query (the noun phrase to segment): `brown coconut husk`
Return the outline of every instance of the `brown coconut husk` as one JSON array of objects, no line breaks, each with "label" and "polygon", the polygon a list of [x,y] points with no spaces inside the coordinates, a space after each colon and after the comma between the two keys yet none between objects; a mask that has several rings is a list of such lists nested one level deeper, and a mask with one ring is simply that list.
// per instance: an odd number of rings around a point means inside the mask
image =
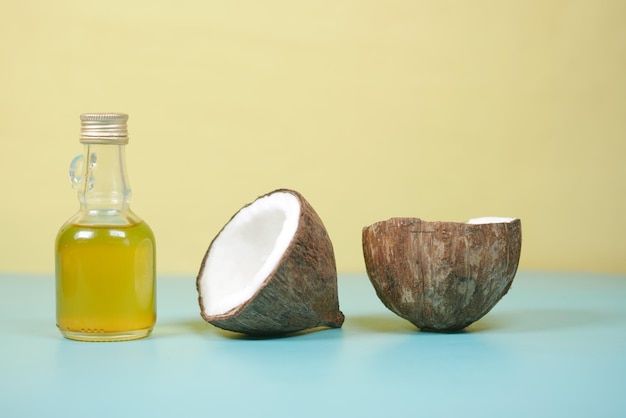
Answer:
[{"label": "brown coconut husk", "polygon": [[200,285],[206,261],[218,234],[211,243],[203,260],[197,279],[197,285],[201,315],[209,323],[223,329],[255,336],[276,336],[319,327],[340,328],[344,320],[344,314],[339,310],[336,263],[332,244],[323,222],[313,208],[300,193],[293,190],[279,189],[260,197],[268,196],[277,192],[289,193],[297,198],[301,208],[296,232],[287,249],[272,272],[264,281],[252,297],[229,311],[218,315],[206,315]]},{"label": "brown coconut husk", "polygon": [[424,330],[451,331],[462,329],[486,315],[508,291],[516,273],[521,250],[521,223],[518,218],[509,222],[476,224],[449,222],[428,222],[415,218],[394,218],[365,227],[362,232],[363,252],[368,275],[380,299],[388,309]]}]

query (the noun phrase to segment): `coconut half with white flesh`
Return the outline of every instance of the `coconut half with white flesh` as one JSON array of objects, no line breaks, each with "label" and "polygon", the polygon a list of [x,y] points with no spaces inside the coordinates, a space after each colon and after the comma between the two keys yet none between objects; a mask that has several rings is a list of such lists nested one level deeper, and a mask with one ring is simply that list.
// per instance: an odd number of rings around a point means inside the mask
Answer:
[{"label": "coconut half with white flesh", "polygon": [[223,329],[252,335],[267,336],[285,334],[318,327],[340,328],[345,318],[339,309],[336,266],[332,243],[319,216],[301,194],[293,190],[281,189],[260,197],[237,212],[212,241],[203,259],[196,283],[202,317],[208,322]]},{"label": "coconut half with white flesh", "polygon": [[416,218],[394,218],[376,223],[364,228],[362,232],[363,251],[367,272],[379,298],[388,309],[424,330],[453,331],[463,329],[488,313],[509,290],[517,270],[521,249],[521,223],[518,218],[475,218],[466,223],[450,222],[429,222]]}]

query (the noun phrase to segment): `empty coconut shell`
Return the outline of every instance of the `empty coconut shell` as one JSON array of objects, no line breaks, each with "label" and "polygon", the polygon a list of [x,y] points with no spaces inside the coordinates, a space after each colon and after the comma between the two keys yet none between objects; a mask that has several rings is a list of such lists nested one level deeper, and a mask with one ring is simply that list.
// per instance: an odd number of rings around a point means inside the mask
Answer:
[{"label": "empty coconut shell", "polygon": [[322,221],[308,202],[297,191],[281,189],[260,197],[237,212],[213,240],[202,262],[196,281],[202,318],[212,324],[224,329],[251,335],[268,336],[284,334],[319,327],[341,327],[345,317],[339,309],[336,265],[332,244]]},{"label": "empty coconut shell", "polygon": [[428,222],[415,218],[394,218],[365,227],[362,232],[363,251],[368,276],[379,298],[390,310],[422,329],[428,330],[451,331],[463,329],[488,313],[510,288],[517,269],[521,248],[521,223],[519,219],[505,218],[478,218],[467,223],[447,222]]}]

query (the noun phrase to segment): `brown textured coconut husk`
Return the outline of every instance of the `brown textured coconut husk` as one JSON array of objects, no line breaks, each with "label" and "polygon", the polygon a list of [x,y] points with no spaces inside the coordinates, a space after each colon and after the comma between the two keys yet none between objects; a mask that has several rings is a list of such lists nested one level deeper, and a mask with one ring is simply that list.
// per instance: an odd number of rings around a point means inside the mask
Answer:
[{"label": "brown textured coconut husk", "polygon": [[394,218],[365,227],[362,232],[363,251],[368,275],[381,301],[393,312],[424,330],[453,331],[463,329],[488,313],[509,290],[517,269],[521,248],[521,223],[519,219],[504,223],[473,224],[450,222],[428,222],[415,218]]},{"label": "brown textured coconut husk", "polygon": [[297,230],[292,240],[275,268],[251,298],[226,313],[215,315],[206,315],[200,290],[200,283],[206,260],[216,238],[212,242],[203,260],[197,280],[197,285],[201,315],[208,322],[223,329],[255,336],[275,336],[320,327],[340,328],[344,321],[344,315],[339,309],[336,266],[333,247],[325,227],[317,213],[301,194],[293,190],[279,189],[258,198],[279,192],[291,193],[298,199],[301,208]]}]

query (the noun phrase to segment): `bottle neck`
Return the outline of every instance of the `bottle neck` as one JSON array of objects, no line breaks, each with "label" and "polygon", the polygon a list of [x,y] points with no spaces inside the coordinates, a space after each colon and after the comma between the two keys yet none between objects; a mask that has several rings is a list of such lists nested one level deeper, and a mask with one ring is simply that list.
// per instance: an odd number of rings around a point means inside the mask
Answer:
[{"label": "bottle neck", "polygon": [[81,216],[94,220],[102,218],[110,222],[112,218],[120,217],[124,218],[130,211],[131,190],[126,171],[125,156],[125,145],[113,144],[86,144],[83,155],[84,175],[78,190],[78,196],[81,206]]}]

